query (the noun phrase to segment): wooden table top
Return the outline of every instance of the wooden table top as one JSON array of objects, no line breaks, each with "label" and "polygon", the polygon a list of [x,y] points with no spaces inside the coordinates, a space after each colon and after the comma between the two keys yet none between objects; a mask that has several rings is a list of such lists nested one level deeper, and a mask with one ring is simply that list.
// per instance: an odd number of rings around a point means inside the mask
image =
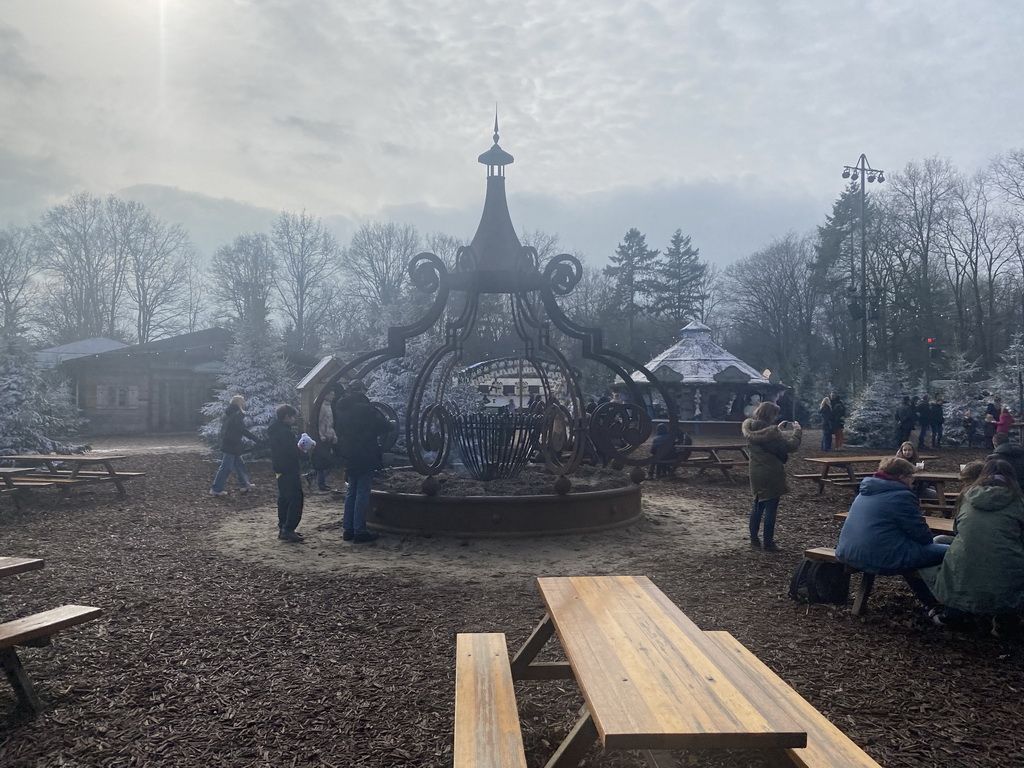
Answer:
[{"label": "wooden table top", "polygon": [[683,450],[702,450],[706,451],[725,450],[746,450],[749,446],[744,443],[742,444],[710,444],[677,446],[678,449]]},{"label": "wooden table top", "polygon": [[924,470],[915,471],[914,479],[924,482],[948,482],[961,480],[958,472],[932,472]]},{"label": "wooden table top", "polygon": [[[952,519],[929,516],[923,516],[924,521],[928,526],[932,533],[952,535],[953,531],[954,520]],[[842,512],[834,514],[834,519],[841,522],[845,521],[850,513],[847,512]]]},{"label": "wooden table top", "polygon": [[713,660],[719,653],[704,633],[645,576],[540,578],[536,581],[565,653],[605,748],[644,749],[723,748],[774,748],[806,746],[806,729],[776,707],[756,706],[740,688],[749,686],[749,681],[733,679]]},{"label": "wooden table top", "polygon": [[12,576],[21,573],[33,570],[38,570],[44,568],[44,560],[40,558],[10,557],[0,557],[0,577]]},{"label": "wooden table top", "polygon": [[1,460],[23,461],[21,462],[35,461],[40,463],[61,461],[85,463],[97,463],[128,458],[128,455],[87,455],[39,454],[34,455],[10,455],[0,457]]},{"label": "wooden table top", "polygon": [[[893,454],[881,454],[879,455],[838,456],[808,457],[804,458],[805,461],[812,462],[834,466],[838,466],[857,463],[864,463],[871,462],[878,463],[883,459],[895,455]],[[921,454],[918,460],[934,460],[938,456]]]},{"label": "wooden table top", "polygon": [[34,472],[36,468],[28,467],[0,467],[0,475],[16,475],[30,473]]}]

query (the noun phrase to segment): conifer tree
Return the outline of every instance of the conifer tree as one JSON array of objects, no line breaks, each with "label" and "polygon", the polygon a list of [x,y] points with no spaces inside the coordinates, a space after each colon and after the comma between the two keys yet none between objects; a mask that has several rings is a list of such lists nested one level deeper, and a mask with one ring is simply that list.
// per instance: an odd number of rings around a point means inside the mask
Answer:
[{"label": "conifer tree", "polygon": [[[943,433],[944,441],[962,445],[966,445],[967,437],[963,425],[963,418],[966,411],[970,411],[973,418],[978,419],[979,415],[983,415],[983,403],[979,409],[978,391],[980,387],[977,378],[980,372],[979,360],[970,360],[965,353],[958,352],[947,355],[948,376],[949,381],[942,394],[945,401]],[[978,429],[980,434],[981,425],[979,420]]]},{"label": "conifer tree", "polygon": [[263,441],[267,427],[273,419],[277,405],[285,403],[297,406],[297,393],[294,382],[289,374],[283,344],[271,331],[267,323],[254,320],[239,325],[234,342],[228,352],[225,363],[227,370],[217,379],[222,388],[217,393],[216,399],[203,407],[202,413],[212,420],[200,428],[201,439],[216,450],[218,446],[222,414],[234,395],[242,395],[246,402],[245,427]]},{"label": "conifer tree", "polygon": [[896,434],[894,412],[908,390],[908,369],[902,359],[884,369],[869,376],[868,382],[854,398],[846,424],[846,435],[848,444],[874,448],[895,448]]},{"label": "conifer tree", "polygon": [[626,325],[624,344],[628,353],[635,356],[637,344],[634,334],[634,328],[637,318],[644,310],[648,302],[655,283],[654,268],[660,251],[647,247],[645,236],[635,228],[630,228],[617,248],[615,254],[609,259],[611,263],[604,268],[604,274],[613,280],[615,285],[615,301],[621,312]]},{"label": "conifer tree", "polygon": [[21,336],[0,336],[0,455],[78,452],[86,446],[74,445],[70,440],[81,428],[83,424],[66,383],[58,378],[56,371],[42,371],[27,343]]},{"label": "conifer tree", "polygon": [[698,316],[701,303],[704,298],[701,289],[707,265],[699,261],[699,249],[692,247],[690,235],[684,236],[680,228],[673,233],[670,243],[663,256],[653,267],[654,280],[651,290],[651,299],[648,311],[667,322],[676,331]]},{"label": "conifer tree", "polygon": [[999,356],[1000,360],[988,385],[988,389],[995,395],[999,395],[1004,403],[1009,404],[1016,410],[1020,407],[1020,378],[1024,361],[1024,334],[1018,332],[1013,335],[1008,346]]}]

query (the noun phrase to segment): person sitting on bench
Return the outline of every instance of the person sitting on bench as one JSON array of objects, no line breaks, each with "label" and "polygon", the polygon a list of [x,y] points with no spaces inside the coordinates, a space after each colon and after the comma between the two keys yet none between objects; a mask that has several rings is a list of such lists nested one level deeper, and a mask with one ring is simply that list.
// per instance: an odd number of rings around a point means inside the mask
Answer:
[{"label": "person sitting on bench", "polygon": [[932,619],[941,626],[948,624],[967,624],[972,614],[992,615],[992,635],[999,637],[1016,629],[1019,611],[1024,605],[1024,499],[1012,465],[1003,460],[990,457],[985,463],[977,480],[964,494],[956,516],[956,535],[945,558],[938,566],[921,570],[921,575],[945,609]]},{"label": "person sitting on bench", "polygon": [[689,457],[690,451],[680,451],[678,447],[692,445],[692,439],[685,432],[680,432],[674,441],[672,449],[668,450],[665,446],[669,443],[669,425],[663,423],[658,425],[655,437],[652,441],[651,454],[656,455],[664,451],[664,461],[657,462],[655,466],[655,477],[664,477],[670,474],[672,469],[671,462],[680,459],[684,460]]},{"label": "person sitting on bench", "polygon": [[836,549],[836,559],[867,574],[884,575],[902,574],[915,595],[930,609],[939,604],[922,579],[913,573],[916,569],[940,564],[950,545],[936,543],[921,513],[912,487],[914,482],[914,466],[904,459],[894,456],[882,460],[877,471],[870,477],[864,478],[841,531]]}]

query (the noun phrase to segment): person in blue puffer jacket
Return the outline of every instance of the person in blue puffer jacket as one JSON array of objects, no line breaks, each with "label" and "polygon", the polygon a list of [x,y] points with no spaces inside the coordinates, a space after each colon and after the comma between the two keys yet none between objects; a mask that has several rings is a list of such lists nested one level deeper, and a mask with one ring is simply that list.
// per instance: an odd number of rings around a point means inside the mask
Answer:
[{"label": "person in blue puffer jacket", "polygon": [[912,489],[914,478],[914,465],[896,456],[883,459],[874,475],[863,480],[840,534],[835,554],[838,560],[867,574],[887,575],[902,574],[917,597],[928,607],[936,606],[937,602],[921,578],[907,574],[917,569],[940,564],[950,545],[936,543],[921,513],[917,498]]}]

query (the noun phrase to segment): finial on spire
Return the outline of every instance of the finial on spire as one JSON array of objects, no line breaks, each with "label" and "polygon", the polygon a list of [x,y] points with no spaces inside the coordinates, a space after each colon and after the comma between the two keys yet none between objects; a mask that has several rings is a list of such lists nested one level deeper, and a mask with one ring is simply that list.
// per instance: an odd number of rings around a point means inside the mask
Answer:
[{"label": "finial on spire", "polygon": [[498,114],[498,105],[496,101],[495,110],[495,115],[494,130],[493,141],[497,146],[499,139]]}]

